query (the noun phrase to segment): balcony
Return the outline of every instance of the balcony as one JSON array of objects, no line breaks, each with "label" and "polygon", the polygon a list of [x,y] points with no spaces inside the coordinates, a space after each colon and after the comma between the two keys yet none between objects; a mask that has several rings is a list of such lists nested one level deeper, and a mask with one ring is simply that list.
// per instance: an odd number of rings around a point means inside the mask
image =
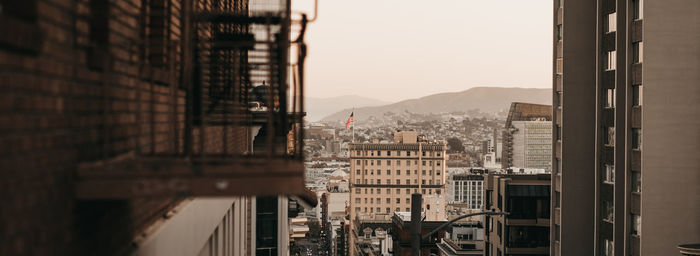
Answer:
[{"label": "balcony", "polygon": [[[128,153],[94,162],[85,162],[79,165],[75,190],[78,197],[84,199],[123,199],[144,197],[304,194],[303,135],[303,72],[304,50],[290,59],[298,64],[293,66],[294,79],[288,79],[290,46],[303,44],[305,21],[300,22],[302,31],[296,40],[291,39],[291,22],[288,2],[279,1],[251,6],[221,6],[214,10],[192,10],[192,6],[183,8],[184,20],[192,20],[182,28],[190,31],[193,36],[183,39],[183,46],[190,45],[193,51],[182,51],[179,56],[173,54],[171,59],[183,60],[179,72],[180,79],[164,79],[173,81],[169,87],[152,87],[150,94],[136,94],[138,113],[134,118],[136,138],[134,150]],[[108,106],[113,103],[105,96],[102,103]]]}]

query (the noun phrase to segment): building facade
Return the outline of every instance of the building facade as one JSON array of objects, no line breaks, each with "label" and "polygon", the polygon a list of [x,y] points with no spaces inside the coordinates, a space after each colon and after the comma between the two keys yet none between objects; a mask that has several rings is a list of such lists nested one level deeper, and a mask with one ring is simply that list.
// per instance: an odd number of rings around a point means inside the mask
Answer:
[{"label": "building facade", "polygon": [[369,214],[390,214],[396,211],[410,211],[411,204],[410,199],[412,193],[420,193],[426,195],[441,195],[445,193],[446,169],[446,142],[431,142],[419,141],[416,132],[395,132],[394,143],[358,143],[350,144],[350,203],[351,207],[350,216],[353,220],[358,213]]},{"label": "building facade", "polygon": [[551,158],[552,146],[551,142],[552,134],[552,106],[546,105],[514,102],[511,105],[503,133],[503,148],[502,167],[506,169],[511,167],[516,168],[538,169],[551,170]]},{"label": "building facade", "polygon": [[478,174],[473,174],[462,174],[450,175],[450,180],[448,180],[448,185],[451,190],[449,191],[451,196],[449,199],[450,203],[465,204],[467,208],[477,210],[482,209],[483,203],[483,176]]},{"label": "building facade", "polygon": [[551,255],[594,255],[594,210],[581,210],[584,209],[594,209],[595,181],[595,121],[596,88],[591,85],[596,84],[596,29],[597,5],[596,1],[555,0],[553,6],[554,17],[553,26],[553,96],[552,149],[552,202]]},{"label": "building facade", "polygon": [[485,216],[484,255],[490,256],[511,255],[549,255],[550,235],[550,174],[484,174],[485,189],[484,193],[485,199],[484,211],[508,212],[510,215]]},{"label": "building facade", "polygon": [[[554,181],[554,216],[552,255],[677,255],[677,245],[700,240],[700,207],[698,201],[700,173],[695,171],[700,163],[694,155],[700,150],[700,136],[697,132],[700,121],[699,88],[700,78],[699,37],[697,31],[700,27],[700,2],[684,0],[664,1],[624,0],[601,0],[591,3],[555,0],[555,116],[555,127],[561,140],[554,140],[555,149],[554,160],[559,161]],[[582,204],[595,210],[581,213]],[[595,84],[595,91],[591,93],[590,84]]]}]

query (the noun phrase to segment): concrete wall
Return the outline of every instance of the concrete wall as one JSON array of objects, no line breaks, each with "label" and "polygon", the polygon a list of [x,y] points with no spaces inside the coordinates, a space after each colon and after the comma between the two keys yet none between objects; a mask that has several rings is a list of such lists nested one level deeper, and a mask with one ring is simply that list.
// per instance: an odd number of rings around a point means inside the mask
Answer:
[{"label": "concrete wall", "polygon": [[642,222],[641,249],[642,255],[678,255],[677,244],[696,243],[700,240],[700,160],[698,156],[700,146],[700,31],[700,1],[692,0],[675,0],[653,1],[646,0],[644,8],[643,34],[644,40],[643,78],[642,141],[642,183],[641,210]]},{"label": "concrete wall", "polygon": [[[553,72],[555,76],[553,80],[553,99],[554,105],[553,118],[552,200],[556,200],[555,193],[560,193],[559,202],[552,203],[552,238],[551,255],[594,255],[594,229],[595,167],[595,147],[596,59],[596,1],[582,0],[564,0],[562,8],[558,8],[558,0],[554,0],[553,52],[555,57],[553,61]],[[557,56],[563,57],[560,86],[556,78],[557,68]],[[562,24],[562,42],[557,42],[557,24]],[[559,146],[557,139],[557,125],[561,126],[562,141]],[[558,227],[560,238],[555,237],[555,231]],[[561,91],[561,98],[556,94]],[[562,157],[557,160],[557,154]],[[559,205],[558,211],[555,205]]]}]

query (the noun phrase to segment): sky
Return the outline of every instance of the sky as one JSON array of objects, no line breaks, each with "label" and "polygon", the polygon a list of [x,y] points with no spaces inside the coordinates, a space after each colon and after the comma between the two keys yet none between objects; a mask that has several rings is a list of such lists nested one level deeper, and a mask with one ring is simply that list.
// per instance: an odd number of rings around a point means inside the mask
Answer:
[{"label": "sky", "polygon": [[[319,0],[318,19],[309,25],[307,32],[308,55],[306,65],[306,96],[326,98],[344,95],[358,95],[392,102],[425,96],[436,93],[461,91],[480,86],[551,88],[552,56],[552,0],[547,0]],[[306,12],[313,17],[313,0],[293,0],[293,10]]]}]

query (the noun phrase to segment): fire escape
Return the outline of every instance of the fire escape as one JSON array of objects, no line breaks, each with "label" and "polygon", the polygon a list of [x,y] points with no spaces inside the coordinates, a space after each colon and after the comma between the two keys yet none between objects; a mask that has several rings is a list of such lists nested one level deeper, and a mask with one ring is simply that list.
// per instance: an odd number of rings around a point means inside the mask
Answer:
[{"label": "fire escape", "polygon": [[[182,0],[181,51],[172,57],[181,59],[181,66],[178,71],[180,78],[169,95],[171,115],[166,124],[176,131],[161,138],[154,137],[149,151],[137,146],[135,152],[96,162],[85,163],[78,167],[76,190],[77,197],[88,199],[124,199],[140,197],[304,194],[303,137],[303,67],[305,52],[303,38],[307,20],[304,15],[300,21],[291,20],[290,0]],[[152,117],[138,120],[156,128],[160,119]],[[157,141],[168,141],[166,150],[155,150]]]}]

